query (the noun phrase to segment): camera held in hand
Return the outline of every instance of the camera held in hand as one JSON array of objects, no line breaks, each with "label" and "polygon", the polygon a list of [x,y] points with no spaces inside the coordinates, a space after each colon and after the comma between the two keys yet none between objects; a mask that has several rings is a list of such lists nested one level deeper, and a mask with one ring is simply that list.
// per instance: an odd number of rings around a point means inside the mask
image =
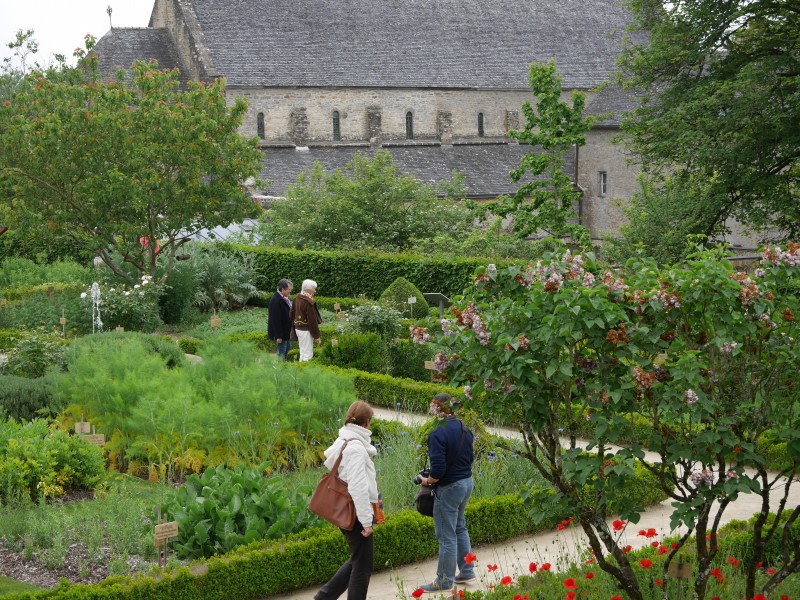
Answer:
[{"label": "camera held in hand", "polygon": [[430,476],[430,468],[426,468],[420,471],[419,471],[418,475],[414,477],[413,483],[416,485],[420,485],[422,480],[422,478],[426,478]]}]

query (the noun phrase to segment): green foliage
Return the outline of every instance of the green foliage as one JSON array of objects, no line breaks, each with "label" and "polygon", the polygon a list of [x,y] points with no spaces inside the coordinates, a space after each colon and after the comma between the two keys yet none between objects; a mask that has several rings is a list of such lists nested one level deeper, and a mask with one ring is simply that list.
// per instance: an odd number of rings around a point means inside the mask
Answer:
[{"label": "green foliage", "polygon": [[[237,245],[231,248],[254,256],[254,266],[258,275],[256,282],[258,289],[271,289],[275,281],[285,276],[294,281],[301,281],[309,276],[319,283],[319,292],[327,295],[352,298],[362,296],[375,299],[399,276],[414,282],[424,292],[439,292],[451,297],[462,292],[470,283],[475,269],[491,261],[472,258],[443,258],[409,254],[366,252],[302,251],[282,248],[241,246]],[[491,260],[502,267],[503,261]]]},{"label": "green foliage", "polygon": [[315,295],[314,299],[320,311],[326,310],[324,311],[336,312],[334,304],[339,304],[339,310],[344,311],[348,311],[355,307],[366,304],[371,304],[373,302],[363,297],[356,298],[334,297],[324,297]]},{"label": "green foliage", "polygon": [[11,375],[0,375],[0,406],[6,418],[11,418],[19,421],[24,420],[32,420],[37,417],[41,417],[45,413],[49,413],[52,399],[47,382],[43,379],[33,379]]},{"label": "green foliage", "polygon": [[231,334],[227,336],[230,341],[234,342],[239,341],[243,341],[251,343],[260,351],[265,352],[275,352],[276,348],[276,342],[270,339],[266,331],[257,331],[253,332],[240,334]]},{"label": "green foliage", "polygon": [[100,480],[105,470],[102,450],[77,436],[70,436],[62,431],[48,429],[46,421],[38,419],[22,425],[11,420],[0,424],[0,504],[25,500],[35,500],[57,496],[69,489],[92,489]]},{"label": "green foliage", "polygon": [[391,339],[400,333],[401,321],[401,314],[396,308],[374,304],[366,304],[355,307],[349,312],[347,320],[342,325],[343,330],[358,333],[375,333],[385,340]]},{"label": "green foliage", "polygon": [[23,333],[19,330],[15,329],[0,329],[0,351],[7,351],[16,346],[17,342]]},{"label": "green foliage", "polygon": [[66,355],[65,372],[52,374],[54,398],[70,407],[64,420],[77,419],[82,415],[106,435],[110,463],[119,470],[145,475],[154,480],[201,471],[205,466],[255,464],[270,460],[273,468],[298,467],[319,462],[321,441],[327,438],[326,426],[338,418],[355,398],[349,379],[311,367],[300,370],[291,369],[282,361],[256,351],[251,344],[223,339],[208,340],[197,350],[204,360],[199,364],[179,363],[172,369],[173,354],[184,355],[173,342],[168,357],[155,353],[145,336],[103,334],[82,345],[79,339]]},{"label": "green foliage", "polygon": [[196,355],[199,348],[202,345],[203,341],[196,338],[180,338],[178,342],[178,346],[184,353]]},{"label": "green foliage", "polygon": [[382,338],[377,333],[343,334],[336,337],[336,344],[332,344],[332,339],[327,339],[315,357],[324,365],[334,365],[340,367],[358,369],[363,371],[380,373],[385,372],[387,367],[384,344]]},{"label": "green foliage", "polygon": [[320,519],[308,510],[306,497],[314,490],[309,489],[292,492],[287,491],[279,477],[268,479],[263,476],[263,468],[245,468],[240,466],[233,469],[219,467],[206,469],[202,475],[191,475],[181,487],[164,503],[163,510],[169,520],[177,520],[180,534],[171,542],[179,557],[207,557],[228,552],[236,547],[265,539],[276,539],[302,530],[319,523]]},{"label": "green foliage", "polygon": [[800,143],[800,106],[795,100],[800,90],[797,56],[788,40],[797,39],[800,28],[790,3],[702,0],[685,5],[651,0],[635,0],[629,4],[637,18],[636,26],[643,34],[632,35],[620,58],[622,83],[634,90],[645,90],[641,105],[622,122],[628,145],[646,170],[663,177],[675,175],[688,180],[709,180],[706,197],[689,196],[675,199],[685,205],[678,211],[699,213],[707,229],[701,233],[709,237],[731,217],[768,235],[796,239],[800,229],[797,181],[800,159],[796,150]]},{"label": "green foliage", "polygon": [[[469,213],[453,201],[453,197],[437,198],[437,188],[418,181],[413,175],[399,175],[389,151],[378,151],[372,156],[358,152],[344,170],[327,173],[319,162],[309,172],[301,174],[296,183],[287,188],[286,199],[272,202],[268,214],[268,222],[262,236],[269,244],[292,248],[353,250],[358,249],[409,250],[415,240],[429,238],[438,234],[459,235],[470,227]],[[454,192],[461,195],[464,186]]]},{"label": "green foliage", "polygon": [[0,308],[0,326],[7,328],[28,329],[35,329],[39,327],[54,328],[61,328],[60,319],[63,315],[66,320],[65,330],[67,334],[82,334],[91,331],[91,312],[87,313],[79,295],[86,289],[82,285],[66,284],[42,284],[32,287],[2,290],[3,297],[8,301],[8,305]]},{"label": "green foliage", "polygon": [[59,362],[66,344],[59,334],[42,328],[31,331],[21,332],[18,337],[13,338],[13,346],[8,351],[8,359],[6,364],[0,368],[4,374],[15,375],[22,377],[35,378],[42,377],[48,367]]},{"label": "green foliage", "polygon": [[397,339],[386,342],[389,365],[389,374],[395,377],[409,378],[419,381],[430,381],[431,372],[424,367],[425,361],[433,360],[434,354],[430,346],[416,343],[407,339]]},{"label": "green foliage", "polygon": [[26,258],[10,257],[4,259],[0,265],[0,289],[32,287],[43,284],[83,284],[91,280],[94,274],[94,270],[87,266],[83,266],[73,261],[60,260],[50,263],[38,263]]},{"label": "green foliage", "polygon": [[592,128],[593,117],[584,118],[585,94],[574,90],[571,95],[571,106],[561,100],[562,84],[556,70],[555,62],[551,60],[548,64],[531,63],[529,71],[530,87],[536,99],[535,108],[529,100],[523,104],[522,110],[526,120],[525,129],[508,131],[508,135],[526,144],[537,147],[537,152],[526,155],[518,167],[510,173],[515,184],[527,178],[512,198],[505,196],[490,205],[489,210],[498,217],[514,216],[514,232],[521,237],[537,234],[542,229],[555,239],[567,235],[584,248],[590,245],[589,231],[583,226],[571,221],[576,216],[572,205],[582,197],[564,170],[563,159],[565,153],[586,144],[585,133]]},{"label": "green foliage", "polygon": [[[411,318],[416,318],[427,316],[428,312],[428,304],[422,292],[406,279],[402,277],[398,277],[384,290],[379,299],[379,303],[394,309],[404,316]],[[408,300],[411,296],[417,299],[416,303],[409,305]]]},{"label": "green foliage", "polygon": [[189,265],[182,263],[175,267],[165,281],[158,302],[161,320],[168,325],[182,324],[190,312],[194,297],[195,277],[194,269]]},{"label": "green foliage", "polygon": [[214,311],[241,308],[252,298],[265,296],[264,292],[259,292],[254,283],[256,275],[251,255],[243,253],[232,253],[215,246],[208,246],[201,252],[192,254],[191,265],[194,271],[195,286],[194,303],[203,309]]},{"label": "green foliage", "polygon": [[109,252],[134,266],[139,274],[157,275],[159,254],[167,259],[167,266],[159,277],[169,276],[176,254],[194,231],[232,223],[254,212],[254,204],[240,182],[259,175],[261,154],[254,139],[245,139],[237,132],[248,106],[244,97],[228,103],[222,79],[209,85],[191,82],[186,89],[181,89],[177,70],[159,71],[156,63],[134,62],[128,74],[119,71],[114,79],[100,80],[96,67],[98,56],[91,54],[84,57],[81,69],[71,70],[72,80],[48,77],[41,73],[27,75],[31,83],[0,105],[0,184],[4,189],[5,206],[12,206],[16,219],[11,225],[31,232],[50,227],[54,234],[71,236],[84,251],[95,252],[124,280],[129,277]]},{"label": "green foliage", "polygon": [[[696,240],[711,242],[724,236],[727,231],[721,223],[715,221],[706,204],[713,200],[715,177],[688,175],[673,175],[658,183],[643,175],[639,177],[640,191],[621,209],[628,221],[620,227],[619,237],[608,239],[602,248],[607,260],[623,265],[628,259],[641,255],[650,257],[660,264],[671,264],[684,259],[694,251]],[[716,202],[725,203],[725,198],[717,198]]]}]

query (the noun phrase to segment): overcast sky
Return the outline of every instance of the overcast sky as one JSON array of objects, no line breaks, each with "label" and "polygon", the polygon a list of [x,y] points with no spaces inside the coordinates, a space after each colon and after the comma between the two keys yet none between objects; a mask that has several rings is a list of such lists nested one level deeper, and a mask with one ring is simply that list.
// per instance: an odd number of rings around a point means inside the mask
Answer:
[{"label": "overcast sky", "polygon": [[84,36],[89,32],[99,40],[109,29],[109,17],[106,11],[110,4],[112,10],[111,21],[114,27],[147,27],[154,0],[0,0],[0,59],[11,56],[12,52],[6,45],[15,39],[16,31],[32,29],[39,44],[39,52],[34,56],[40,64],[49,64],[49,55],[59,53],[66,55],[69,61],[73,62],[72,54],[76,47],[83,47]]}]

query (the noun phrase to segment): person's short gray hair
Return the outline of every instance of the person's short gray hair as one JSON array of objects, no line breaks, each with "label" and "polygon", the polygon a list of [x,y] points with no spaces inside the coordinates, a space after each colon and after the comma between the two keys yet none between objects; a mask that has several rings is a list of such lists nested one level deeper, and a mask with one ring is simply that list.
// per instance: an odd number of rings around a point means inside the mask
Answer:
[{"label": "person's short gray hair", "polygon": [[293,286],[292,282],[288,279],[279,279],[277,286],[279,290],[283,290],[288,289],[293,287]]},{"label": "person's short gray hair", "polygon": [[314,280],[308,279],[307,279],[302,282],[301,289],[301,291],[307,291],[311,289],[315,289],[317,288],[317,284]]}]

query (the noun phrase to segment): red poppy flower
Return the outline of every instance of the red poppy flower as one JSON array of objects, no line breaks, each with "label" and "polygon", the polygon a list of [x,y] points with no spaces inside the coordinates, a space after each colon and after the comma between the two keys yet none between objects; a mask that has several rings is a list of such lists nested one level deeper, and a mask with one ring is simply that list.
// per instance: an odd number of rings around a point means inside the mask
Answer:
[{"label": "red poppy flower", "polygon": [[513,581],[512,577],[508,576],[504,576],[500,581],[501,585],[507,586],[511,585],[512,581]]},{"label": "red poppy flower", "polygon": [[466,554],[465,559],[465,563],[468,565],[472,564],[473,562],[477,560],[477,556],[470,552]]},{"label": "red poppy flower", "polygon": [[768,600],[766,596],[763,594],[756,594],[758,595],[754,596],[752,600]]},{"label": "red poppy flower", "polygon": [[651,543],[651,547],[656,548],[660,545],[659,542],[655,541],[654,541],[652,542]]},{"label": "red poppy flower", "polygon": [[545,571],[549,571],[551,567],[551,564],[549,563],[544,563],[541,567],[541,569]]},{"label": "red poppy flower", "polygon": [[656,579],[654,582],[656,586],[660,587],[663,586],[663,580],[659,579]]},{"label": "red poppy flower", "polygon": [[735,568],[739,566],[739,560],[733,557],[729,557],[725,560],[729,563]]},{"label": "red poppy flower", "polygon": [[646,569],[650,569],[652,565],[652,561],[648,559],[643,559],[641,560],[640,561],[640,566]]},{"label": "red poppy flower", "polygon": [[585,562],[586,565],[591,564],[595,562],[596,560],[597,559],[593,557]]},{"label": "red poppy flower", "polygon": [[567,526],[562,524],[558,524],[557,526],[557,530],[562,531],[560,530],[564,530],[568,527]]},{"label": "red poppy flower", "polygon": [[530,573],[535,573],[537,570],[538,566],[536,562],[531,562],[529,565],[529,569]]},{"label": "red poppy flower", "polygon": [[575,600],[576,594],[575,592],[568,592],[565,600]]},{"label": "red poppy flower", "polygon": [[646,538],[656,537],[658,534],[655,528],[649,528],[646,533]]},{"label": "red poppy flower", "polygon": [[497,570],[498,568],[496,564],[493,565],[489,564],[491,565],[487,565],[487,567],[488,571],[492,572]]},{"label": "red poppy flower", "polygon": [[522,600],[522,596],[519,594],[518,594],[514,596],[513,600]]},{"label": "red poppy flower", "polygon": [[623,600],[623,598],[621,596],[617,595],[611,597],[611,600]]},{"label": "red poppy flower", "polygon": [[723,583],[724,581],[724,577],[722,573],[721,572],[720,568],[716,568],[711,571],[710,576],[714,577],[717,579],[718,583]]},{"label": "red poppy flower", "polygon": [[411,594],[413,598],[419,598],[424,594],[424,590],[421,588],[419,588],[413,592]]},{"label": "red poppy flower", "polygon": [[638,535],[642,536],[646,536],[647,535],[647,531],[643,529],[638,532]]},{"label": "red poppy flower", "polygon": [[676,549],[678,547],[678,543],[676,542],[675,542],[671,544],[670,548],[672,549]]},{"label": "red poppy flower", "polygon": [[586,575],[586,579],[593,579],[595,575],[594,574],[593,572],[588,572]]},{"label": "red poppy flower", "polygon": [[464,591],[460,589],[459,590],[459,597],[460,599],[464,599],[465,598]]},{"label": "red poppy flower", "polygon": [[626,554],[632,550],[632,546],[631,545],[627,545],[622,549],[622,553],[625,554]]},{"label": "red poppy flower", "polygon": [[658,554],[661,555],[662,555],[669,552],[669,548],[663,545],[660,545],[658,549]]},{"label": "red poppy flower", "polygon": [[790,600],[789,596],[785,594],[783,594],[782,596],[781,594],[780,600]]},{"label": "red poppy flower", "polygon": [[626,523],[625,521],[619,520],[614,520],[612,524],[613,529],[616,531],[620,531],[625,528]]},{"label": "red poppy flower", "polygon": [[578,587],[574,578],[566,578],[563,583],[565,588],[570,589],[575,589]]},{"label": "red poppy flower", "polygon": [[775,575],[776,571],[773,569],[768,567],[767,572],[770,576]]}]

